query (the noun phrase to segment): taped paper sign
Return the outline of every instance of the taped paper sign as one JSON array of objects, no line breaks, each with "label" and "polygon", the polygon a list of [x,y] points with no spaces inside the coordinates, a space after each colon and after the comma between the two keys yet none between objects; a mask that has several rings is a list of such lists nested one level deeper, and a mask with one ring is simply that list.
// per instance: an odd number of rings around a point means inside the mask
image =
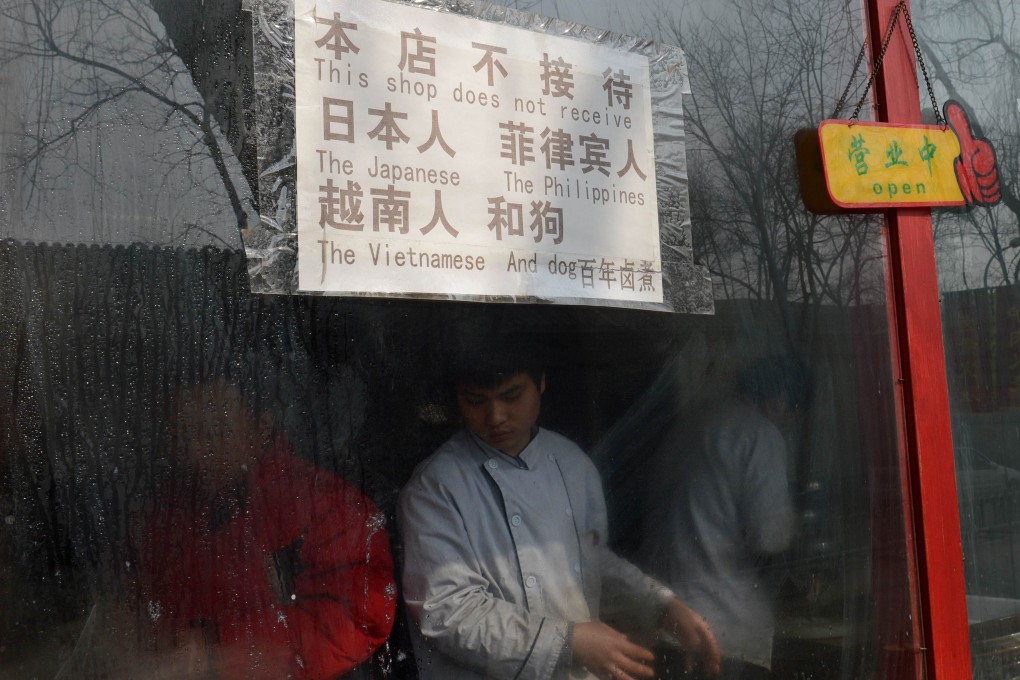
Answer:
[{"label": "taped paper sign", "polygon": [[298,283],[301,291],[583,298],[661,303],[663,297],[648,59],[613,48],[415,7],[372,0],[297,0],[295,9]]}]

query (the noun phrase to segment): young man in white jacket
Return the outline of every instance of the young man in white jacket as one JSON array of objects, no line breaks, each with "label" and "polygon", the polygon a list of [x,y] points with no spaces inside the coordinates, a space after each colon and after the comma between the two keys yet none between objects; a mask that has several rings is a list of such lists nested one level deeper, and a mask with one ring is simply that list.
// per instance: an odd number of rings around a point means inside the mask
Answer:
[{"label": "young man in white jacket", "polygon": [[421,678],[514,678],[542,680],[553,678],[652,678],[654,654],[600,619],[617,615],[644,618],[673,636],[707,675],[717,674],[721,655],[706,621],[676,598],[672,592],[609,550],[606,508],[599,475],[587,455],[568,439],[537,426],[546,375],[512,351],[495,351],[490,347],[481,366],[462,366],[455,378],[455,396],[465,427],[418,467],[401,493],[398,514],[404,547],[403,594],[421,635],[417,640],[418,665]]}]

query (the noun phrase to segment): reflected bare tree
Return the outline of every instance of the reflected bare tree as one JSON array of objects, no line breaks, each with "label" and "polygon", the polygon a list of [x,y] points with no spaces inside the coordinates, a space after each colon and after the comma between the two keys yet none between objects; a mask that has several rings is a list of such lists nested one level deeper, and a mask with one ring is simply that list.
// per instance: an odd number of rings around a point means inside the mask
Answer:
[{"label": "reflected bare tree", "polygon": [[[186,67],[153,7],[145,0],[0,0],[0,67],[23,93],[33,92],[32,115],[20,120],[13,144],[8,144],[11,160],[6,170],[21,175],[28,183],[29,200],[71,173],[84,173],[114,191],[124,177],[104,177],[104,157],[116,154],[109,139],[105,148],[96,140],[103,130],[126,125],[149,131],[158,142],[151,155],[168,177],[174,172],[194,172],[195,165],[211,160],[215,178],[197,178],[207,191],[226,196],[239,226],[247,222],[246,197],[228,163],[232,150],[218,127],[214,109],[191,85]],[[164,8],[170,14],[183,11]]]},{"label": "reflected bare tree", "polygon": [[934,211],[936,245],[940,258],[940,271],[943,289],[962,289],[1015,284],[1020,280],[1020,198],[1016,184],[1020,174],[1020,114],[1017,104],[1020,99],[1020,10],[1012,3],[1001,0],[929,0],[916,3],[917,25],[929,72],[940,95],[962,102],[971,112],[972,120],[995,146],[1003,201],[997,206]]},{"label": "reflected bare tree", "polygon": [[696,257],[711,268],[719,297],[770,300],[778,306],[790,339],[812,337],[813,314],[794,315],[790,304],[845,306],[882,299],[881,250],[877,221],[859,216],[822,217],[805,212],[800,196],[792,140],[798,128],[813,127],[831,115],[839,91],[850,75],[850,67],[860,42],[860,18],[843,5],[802,0],[756,0],[717,7],[713,16],[661,15],[648,22],[649,30],[657,30],[661,40],[682,45],[689,60],[693,93],[685,110],[692,138],[687,148],[691,174],[692,219]]}]

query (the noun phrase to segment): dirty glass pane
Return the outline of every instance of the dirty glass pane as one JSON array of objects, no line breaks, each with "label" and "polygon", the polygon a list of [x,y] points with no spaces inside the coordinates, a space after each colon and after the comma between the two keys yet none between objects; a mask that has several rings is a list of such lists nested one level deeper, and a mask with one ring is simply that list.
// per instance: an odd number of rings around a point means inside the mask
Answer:
[{"label": "dirty glass pane", "polygon": [[[616,309],[253,295],[240,234],[257,223],[259,152],[253,136],[254,15],[234,1],[0,0],[0,338],[0,678],[362,678],[551,677],[606,675],[596,617],[652,651],[658,677],[675,677],[689,652],[711,667],[715,662],[700,616],[707,617],[726,671],[742,668],[779,678],[913,677],[920,646],[901,503],[902,461],[896,445],[885,291],[885,250],[878,221],[862,217],[816,217],[804,211],[797,190],[791,135],[831,115],[861,45],[861,14],[840,4],[774,0],[733,3],[516,2],[519,8],[681,46],[689,60],[693,95],[684,104],[693,254],[712,276],[715,313],[695,315]],[[702,631],[697,651],[685,650],[684,632]]]},{"label": "dirty glass pane", "polygon": [[[692,97],[685,104],[689,134],[687,149],[696,260],[709,265],[715,281],[716,315],[709,319],[646,317],[651,326],[642,346],[636,321],[622,321],[612,337],[595,339],[605,378],[596,400],[619,399],[618,416],[610,411],[608,429],[587,435],[606,484],[612,546],[689,598],[713,621],[723,653],[757,664],[769,659],[776,678],[892,677],[919,673],[908,657],[921,646],[907,578],[912,565],[904,544],[900,460],[893,440],[883,276],[884,252],[878,221],[859,217],[817,217],[807,214],[798,200],[789,143],[794,131],[833,116],[861,43],[860,16],[844,4],[783,2],[520,3],[531,9],[682,45],[691,71]],[[745,376],[762,367],[757,358],[793,354],[810,368],[813,398],[780,428],[786,451],[785,469],[795,522],[785,526],[781,508],[771,508],[741,529],[719,522],[734,484],[746,483],[736,495],[749,505],[754,502],[753,475],[726,471],[722,462],[740,446],[722,444],[727,426],[739,431],[731,400]],[[779,463],[757,479],[758,492],[777,482]],[[844,118],[861,95],[860,79],[853,81]],[[761,530],[775,542],[752,543],[753,531]],[[774,503],[782,507],[783,493],[775,492]]]},{"label": "dirty glass pane", "polygon": [[[975,678],[1012,678],[1020,661],[1020,650],[1013,637],[1020,629],[1020,573],[1017,558],[1020,542],[1020,428],[1017,386],[1020,382],[1017,327],[1020,309],[1017,293],[1019,251],[1016,148],[1020,127],[1016,112],[1020,94],[1020,64],[1015,50],[1020,43],[1014,3],[981,0],[961,3],[924,0],[915,10],[927,67],[940,108],[948,99],[960,103],[970,122],[970,133],[961,134],[962,153],[974,167],[983,166],[976,190],[1001,197],[997,206],[940,210],[933,212],[949,385],[968,608]],[[930,116],[931,103],[922,88],[922,106]],[[991,165],[990,147],[997,163]]]}]

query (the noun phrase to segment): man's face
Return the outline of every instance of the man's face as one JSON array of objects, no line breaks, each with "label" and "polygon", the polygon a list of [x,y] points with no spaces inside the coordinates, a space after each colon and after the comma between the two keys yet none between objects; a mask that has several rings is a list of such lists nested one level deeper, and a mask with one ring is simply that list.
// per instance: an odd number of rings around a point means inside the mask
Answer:
[{"label": "man's face", "polygon": [[457,387],[457,399],[460,411],[467,427],[477,436],[491,446],[511,456],[517,456],[529,443],[539,415],[542,394],[545,388],[544,375],[537,385],[527,373],[518,372],[494,388],[461,383]]},{"label": "man's face", "polygon": [[195,476],[195,480],[204,490],[215,491],[240,479],[246,471],[256,464],[267,442],[267,433],[263,424],[254,415],[237,388],[219,378],[206,385],[193,387],[181,393],[176,416],[176,447],[181,460]]},{"label": "man's face", "polygon": [[799,411],[791,406],[787,393],[784,391],[779,395],[761,405],[761,411],[780,431],[785,436],[795,430],[798,423]]}]

